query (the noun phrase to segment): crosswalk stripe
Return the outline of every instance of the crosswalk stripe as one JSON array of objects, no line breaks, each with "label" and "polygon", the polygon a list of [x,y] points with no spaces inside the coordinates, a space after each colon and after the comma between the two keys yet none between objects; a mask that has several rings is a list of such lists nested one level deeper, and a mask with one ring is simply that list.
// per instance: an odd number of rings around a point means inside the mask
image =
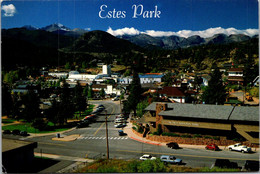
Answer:
[{"label": "crosswalk stripe", "polygon": [[[98,140],[104,140],[107,138],[105,137],[87,137],[89,136],[85,137],[82,136],[82,137],[77,138],[80,140],[89,139],[95,140],[93,139]],[[108,139],[113,140],[125,140],[129,138],[127,137],[108,137]]]}]

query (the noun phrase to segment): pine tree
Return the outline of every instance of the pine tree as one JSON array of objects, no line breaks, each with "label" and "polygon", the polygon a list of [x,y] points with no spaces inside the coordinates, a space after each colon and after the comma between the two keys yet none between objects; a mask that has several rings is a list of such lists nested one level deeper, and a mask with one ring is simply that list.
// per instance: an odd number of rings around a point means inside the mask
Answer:
[{"label": "pine tree", "polygon": [[135,71],[134,70],[133,76],[133,80],[130,86],[130,94],[127,101],[128,108],[134,111],[134,116],[136,116],[136,112],[137,104],[140,102],[141,98],[142,89],[141,88],[140,79],[137,72]]},{"label": "pine tree", "polygon": [[74,95],[73,99],[75,108],[75,111],[79,111],[80,115],[81,118],[81,112],[84,111],[85,111],[87,105],[86,100],[86,98],[84,94],[83,96],[83,92],[82,88],[78,82],[77,83],[77,84],[74,89]]},{"label": "pine tree", "polygon": [[223,84],[222,79],[222,75],[218,68],[217,67],[211,75],[211,78],[208,84],[208,85],[202,95],[202,100],[207,104],[224,104],[226,97],[226,92],[225,87]]},{"label": "pine tree", "polygon": [[29,90],[28,93],[23,96],[22,97],[22,102],[24,106],[24,108],[22,112],[22,117],[28,122],[29,122],[33,123],[36,119],[41,117],[41,111],[39,107],[40,103],[40,99],[36,93],[32,90]]}]

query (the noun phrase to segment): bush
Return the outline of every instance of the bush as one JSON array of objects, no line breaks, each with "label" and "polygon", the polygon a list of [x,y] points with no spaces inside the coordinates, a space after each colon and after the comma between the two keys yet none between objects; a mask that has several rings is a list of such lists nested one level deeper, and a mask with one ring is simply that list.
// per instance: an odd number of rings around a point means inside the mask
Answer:
[{"label": "bush", "polygon": [[149,160],[143,161],[137,168],[139,173],[140,172],[146,173],[153,172],[165,172],[166,170],[166,168],[163,162],[162,162],[158,159],[154,160]]},{"label": "bush", "polygon": [[160,136],[163,132],[162,127],[162,126],[163,125],[159,124],[158,125],[157,131]]},{"label": "bush", "polygon": [[137,131],[137,132],[142,133],[144,132],[144,130],[142,126],[138,126]]},{"label": "bush", "polygon": [[211,137],[215,140],[220,140],[220,137]]},{"label": "bush", "polygon": [[192,138],[192,136],[190,135],[181,135],[182,138]]},{"label": "bush", "polygon": [[134,126],[131,128],[134,129],[136,131],[137,128]]},{"label": "bush", "polygon": [[203,137],[206,139],[212,139],[212,137],[208,136]]},{"label": "bush", "polygon": [[176,137],[180,137],[180,135],[179,134],[171,133],[167,133],[166,132],[162,133],[163,136],[167,136]]},{"label": "bush", "polygon": [[203,136],[200,134],[196,134],[192,137],[197,138],[201,138]]},{"label": "bush", "polygon": [[161,135],[157,132],[154,132],[153,135]]}]

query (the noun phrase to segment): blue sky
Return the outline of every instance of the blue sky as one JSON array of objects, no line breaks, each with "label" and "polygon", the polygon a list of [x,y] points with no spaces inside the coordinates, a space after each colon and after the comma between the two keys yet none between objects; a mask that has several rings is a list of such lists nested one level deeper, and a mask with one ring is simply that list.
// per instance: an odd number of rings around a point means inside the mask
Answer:
[{"label": "blue sky", "polygon": [[[131,27],[139,32],[147,31],[152,31],[177,32],[182,30],[199,31],[206,30],[212,28],[224,29],[233,28],[239,30],[254,29],[258,29],[258,0],[58,0],[37,0],[31,1],[15,0],[13,1],[6,1],[2,2],[2,7],[1,22],[2,28],[9,28],[20,27],[26,25],[31,25],[39,28],[54,23],[60,23],[70,28],[78,28],[94,30],[101,30],[106,31],[110,28],[112,31],[125,28],[130,29]],[[152,15],[152,18],[144,18],[140,15],[133,19],[133,10],[132,5],[137,5],[141,4],[143,7],[143,15],[145,11],[154,11],[157,5],[157,11],[160,11],[160,17]],[[101,5],[107,5],[103,7],[102,17],[106,15],[108,11],[122,11],[118,18],[108,18],[102,19],[99,15]],[[138,14],[141,10],[141,6],[138,7],[137,12]],[[122,17],[122,13],[126,13],[123,19]]]}]

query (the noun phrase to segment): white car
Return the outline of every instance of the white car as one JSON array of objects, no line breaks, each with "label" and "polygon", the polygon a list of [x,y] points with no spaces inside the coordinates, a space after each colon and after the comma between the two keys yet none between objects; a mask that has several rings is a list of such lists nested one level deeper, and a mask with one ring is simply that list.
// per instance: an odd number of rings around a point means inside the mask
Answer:
[{"label": "white car", "polygon": [[142,156],[141,155],[140,160],[155,160],[157,158],[150,155],[146,154]]},{"label": "white car", "polygon": [[242,143],[238,143],[233,145],[228,146],[228,148],[230,151],[234,150],[235,151],[239,151],[243,153],[246,152],[251,152],[251,148],[241,144]]},{"label": "white car", "polygon": [[124,118],[116,118],[114,122],[115,123],[124,123],[125,122]]}]

